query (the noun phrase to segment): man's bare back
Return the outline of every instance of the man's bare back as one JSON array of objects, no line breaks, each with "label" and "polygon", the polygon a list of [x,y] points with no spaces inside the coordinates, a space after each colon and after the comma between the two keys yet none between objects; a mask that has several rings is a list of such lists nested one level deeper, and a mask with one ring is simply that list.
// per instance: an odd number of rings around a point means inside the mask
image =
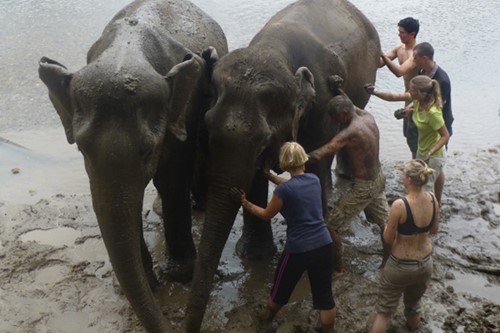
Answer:
[{"label": "man's bare back", "polygon": [[357,114],[362,111],[362,115],[353,117],[350,125],[339,133],[346,136],[346,144],[345,149],[349,164],[351,168],[352,176],[357,179],[370,180],[374,180],[378,175],[380,170],[379,151],[379,131],[375,121],[372,115],[365,111],[359,110]]},{"label": "man's bare back", "polygon": [[379,150],[379,131],[374,118],[371,114],[354,106],[350,100],[346,97],[336,96],[328,106],[333,109],[343,109],[343,111],[335,111],[333,116],[334,120],[340,123],[344,127],[330,142],[315,150],[309,154],[311,161],[319,160],[328,155],[333,155],[343,148],[346,154],[348,164],[353,178],[365,180],[374,180],[378,176],[380,171]]}]

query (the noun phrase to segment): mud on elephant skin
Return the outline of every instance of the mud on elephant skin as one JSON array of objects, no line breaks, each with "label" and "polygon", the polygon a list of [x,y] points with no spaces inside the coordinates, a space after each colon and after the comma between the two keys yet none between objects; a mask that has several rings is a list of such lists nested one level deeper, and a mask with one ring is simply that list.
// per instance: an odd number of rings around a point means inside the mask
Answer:
[{"label": "mud on elephant skin", "polygon": [[[228,195],[230,187],[242,188],[250,201],[263,206],[267,204],[268,182],[262,173],[263,164],[277,165],[279,148],[285,141],[297,140],[309,151],[319,147],[330,140],[337,130],[325,110],[326,103],[337,93],[330,88],[332,75],[337,75],[344,79],[343,89],[356,105],[362,109],[370,98],[363,88],[365,83],[375,79],[380,49],[378,34],[368,19],[349,2],[341,0],[301,0],[278,12],[253,39],[248,47],[231,51],[214,66],[213,81],[217,96],[216,104],[206,113],[205,120],[208,130],[209,154],[208,198],[204,227],[200,242],[186,318],[184,325],[187,332],[199,332],[211,289],[213,277],[239,207]],[[262,221],[244,212],[244,222],[243,233],[237,247],[242,256],[253,258],[267,256],[275,251],[270,221]],[[330,180],[331,159],[317,164],[313,170],[320,178],[325,194]]]},{"label": "mud on elephant skin", "polygon": [[151,291],[158,283],[154,273],[152,259],[143,237],[142,222],[142,209],[145,187],[152,179],[162,199],[164,218],[164,231],[168,249],[169,261],[177,270],[170,273],[178,278],[186,280],[191,278],[196,252],[191,233],[191,207],[190,194],[198,131],[204,113],[208,107],[212,67],[220,55],[227,53],[227,41],[221,28],[215,21],[189,1],[138,0],[130,4],[116,14],[87,54],[87,66],[73,73],[59,63],[45,57],[39,61],[39,76],[49,89],[49,97],[58,113],[70,144],[76,143],[84,158],[85,167],[89,178],[94,211],[115,273],[123,291],[147,332],[167,332],[169,327]]}]

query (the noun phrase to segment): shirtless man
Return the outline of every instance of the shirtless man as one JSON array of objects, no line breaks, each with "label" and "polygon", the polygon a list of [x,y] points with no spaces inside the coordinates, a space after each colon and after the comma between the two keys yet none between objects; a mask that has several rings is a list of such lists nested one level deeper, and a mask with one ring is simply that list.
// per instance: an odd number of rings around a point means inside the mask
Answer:
[{"label": "shirtless man", "polygon": [[[416,37],[419,31],[419,21],[411,17],[407,17],[398,22],[398,29],[401,42],[393,48],[385,55],[382,51],[379,67],[386,65],[391,72],[398,77],[403,76],[404,81],[405,91],[408,91],[410,81],[414,76],[418,75],[418,70],[417,66],[413,60],[413,49],[416,44]],[[412,158],[415,158],[417,149],[418,134],[412,120],[405,118],[403,122],[403,133],[407,140],[408,145],[412,154]],[[399,66],[392,61],[397,57],[399,64]]]},{"label": "shirtless man", "polygon": [[[333,97],[328,104],[327,109],[333,120],[340,124],[342,130],[329,142],[323,146],[309,153],[309,157],[311,164],[327,156],[333,155],[344,147],[346,160],[352,173],[352,179],[348,180],[337,177],[337,188],[342,192],[339,199],[334,204],[332,212],[327,222],[337,231],[346,229],[355,216],[364,211],[369,222],[377,224],[380,228],[381,240],[387,219],[389,209],[385,193],[385,177],[382,172],[379,157],[379,132],[377,124],[371,114],[354,106],[351,100],[345,94]],[[389,249],[384,246],[383,266],[389,254]]]},{"label": "shirtless man", "polygon": [[[411,17],[407,17],[398,22],[398,33],[401,43],[392,48],[387,54],[382,52],[379,67],[382,67],[386,65],[391,72],[398,77],[403,76],[404,79],[405,91],[408,91],[409,87],[409,81],[418,74],[416,65],[413,60],[413,49],[416,44],[416,37],[419,31],[419,21]],[[392,61],[397,58],[400,65],[399,66]]]}]

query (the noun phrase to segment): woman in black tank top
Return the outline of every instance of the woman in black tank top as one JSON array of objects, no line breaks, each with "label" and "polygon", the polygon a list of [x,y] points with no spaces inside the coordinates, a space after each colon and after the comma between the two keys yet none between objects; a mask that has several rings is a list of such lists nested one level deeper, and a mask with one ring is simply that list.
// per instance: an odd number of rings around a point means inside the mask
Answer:
[{"label": "woman in black tank top", "polygon": [[438,203],[433,193],[427,192],[423,189],[433,171],[424,161],[416,159],[405,163],[403,170],[403,183],[406,189],[405,197],[395,200],[391,207],[387,223],[383,235],[384,241],[391,249],[391,254],[380,276],[380,288],[378,296],[377,314],[370,333],[380,333],[385,332],[392,313],[396,310],[400,297],[404,294],[405,312],[408,328],[415,331],[420,325],[420,300],[425,291],[433,270],[432,259],[432,244],[428,236],[437,233],[440,212]]}]

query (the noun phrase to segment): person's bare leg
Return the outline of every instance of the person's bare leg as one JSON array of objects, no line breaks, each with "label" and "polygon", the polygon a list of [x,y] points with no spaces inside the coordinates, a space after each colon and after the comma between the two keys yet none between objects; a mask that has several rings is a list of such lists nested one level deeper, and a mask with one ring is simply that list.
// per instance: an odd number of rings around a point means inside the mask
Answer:
[{"label": "person's bare leg", "polygon": [[439,205],[441,205],[441,200],[444,187],[445,179],[445,174],[443,170],[442,170],[438,176],[434,184],[434,188],[436,199],[437,200]]},{"label": "person's bare leg", "polygon": [[414,331],[420,328],[421,320],[420,314],[419,313],[415,313],[415,314],[410,315],[406,318],[407,320],[407,326],[410,331]]},{"label": "person's bare leg", "polygon": [[322,330],[323,333],[333,333],[334,331],[334,327],[336,316],[336,312],[337,312],[336,308],[332,308],[334,309],[326,310],[321,310],[319,311],[320,315],[320,319]]},{"label": "person's bare leg", "polygon": [[272,298],[269,298],[267,302],[266,310],[261,314],[261,319],[263,323],[269,323],[273,320],[277,313],[281,308],[282,306],[277,304],[270,299]]},{"label": "person's bare leg", "polygon": [[372,326],[371,333],[385,333],[387,328],[388,323],[390,318],[390,315],[386,313],[379,312],[376,316]]},{"label": "person's bare leg", "polygon": [[331,226],[327,226],[329,232],[333,241],[332,246],[333,271],[332,277],[334,280],[344,275],[346,270],[342,262],[342,242],[340,237],[338,233]]}]

